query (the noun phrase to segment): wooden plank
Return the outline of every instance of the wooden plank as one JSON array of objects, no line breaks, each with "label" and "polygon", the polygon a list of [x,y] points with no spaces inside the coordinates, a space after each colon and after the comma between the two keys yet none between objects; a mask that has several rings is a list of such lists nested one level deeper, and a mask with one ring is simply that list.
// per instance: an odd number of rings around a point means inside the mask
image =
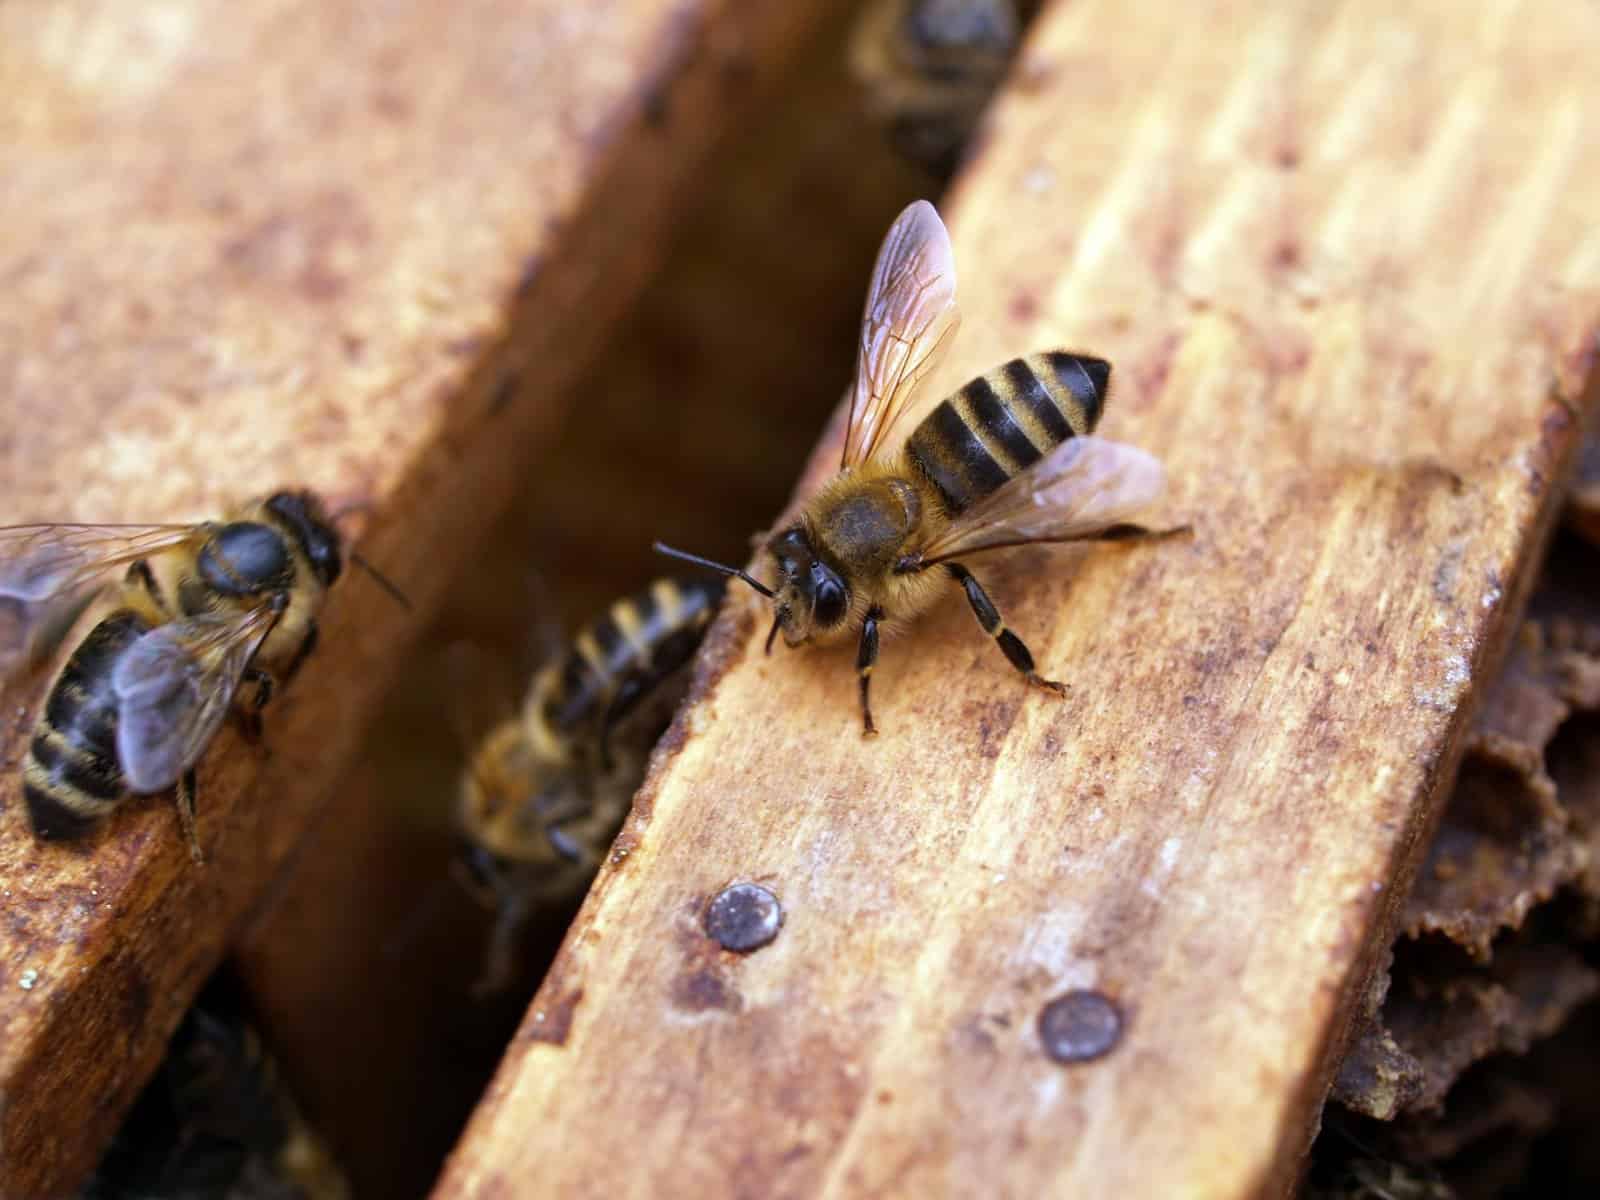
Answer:
[{"label": "wooden plank", "polygon": [[[816,17],[820,5],[663,7],[643,0],[428,3],[378,15],[357,3],[171,1],[155,8],[87,1],[0,11],[0,133],[8,165],[0,205],[0,353],[6,412],[0,439],[7,483],[0,520],[184,520],[287,482],[370,507],[350,522],[363,552],[401,583],[415,606],[410,618],[358,575],[342,579],[330,602],[318,656],[269,716],[270,759],[224,733],[201,769],[204,870],[190,865],[165,798],[129,804],[84,852],[33,840],[8,770],[0,807],[0,1195],[61,1196],[87,1169],[240,917],[315,817],[332,814],[329,793],[416,625],[436,606],[559,414],[566,389],[654,265],[685,181],[775,59]],[[9,761],[20,755],[26,720],[7,730]]]},{"label": "wooden plank", "polygon": [[[1039,549],[997,556],[981,570],[1009,621],[1073,692],[1064,703],[1022,690],[956,599],[885,650],[873,683],[882,738],[858,739],[850,649],[761,656],[766,610],[746,595],[713,628],[688,709],[436,1194],[451,1197],[543,1192],[576,1195],[821,1196],[1281,1196],[1292,1183],[1375,949],[1382,946],[1456,760],[1476,684],[1490,673],[1557,504],[1600,317],[1600,134],[1594,123],[1600,15],[1587,3],[1454,5],[1212,3],[1176,30],[1164,12],[1090,1],[1048,7],[950,209],[967,319],[945,385],[1021,350],[1068,344],[1110,355],[1120,382],[1104,431],[1164,454],[1173,483],[1161,516],[1195,522],[1193,541],[1087,552]],[[787,914],[776,942],[745,959],[717,950],[700,928],[706,902],[732,879],[761,880]],[[1121,1013],[1121,1032],[1103,1058],[1067,1067],[1044,1053],[1038,1023],[1048,1002],[1073,988],[1097,992]],[[801,487],[814,487],[837,459],[828,438]]]},{"label": "wooden plank", "polygon": [[[663,570],[649,543],[660,536],[732,557],[747,552],[749,531],[783,504],[849,373],[860,304],[858,292],[887,223],[917,191],[917,173],[897,160],[851,89],[842,48],[854,13],[844,5],[704,167],[664,265],[573,393],[582,403],[522,479],[515,499],[406,659],[354,768],[341,777],[339,820],[322,823],[272,889],[272,900],[242,932],[234,951],[278,1061],[363,1197],[414,1197],[435,1176],[492,1073],[562,935],[564,923],[527,938],[525,983],[491,999],[474,995],[491,917],[448,878],[455,842],[451,819],[466,732],[513,704],[528,684],[512,665],[538,646],[537,621],[570,631]],[[442,652],[464,639],[485,667],[469,695]],[[529,596],[530,564],[543,576],[541,593]],[[828,221],[813,218],[820,197],[827,201]]]}]

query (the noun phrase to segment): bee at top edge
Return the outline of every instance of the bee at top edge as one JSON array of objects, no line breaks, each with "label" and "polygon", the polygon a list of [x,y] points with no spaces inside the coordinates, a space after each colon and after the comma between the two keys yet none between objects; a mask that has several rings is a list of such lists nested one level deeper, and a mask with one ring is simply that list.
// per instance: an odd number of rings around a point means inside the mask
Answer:
[{"label": "bee at top edge", "polygon": [[949,179],[986,105],[1006,73],[1019,40],[1019,28],[1037,5],[1006,0],[877,0],[864,9],[852,34],[849,52],[851,69],[873,115],[885,125],[891,143],[902,156],[923,166],[940,179]]},{"label": "bee at top edge", "polygon": [[518,937],[531,918],[581,898],[627,815],[649,753],[685,689],[683,668],[695,654],[726,587],[723,578],[660,578],[645,589],[618,601],[573,637],[564,652],[539,670],[518,713],[484,736],[462,776],[457,808],[461,860],[471,890],[497,912],[477,992],[500,990],[514,974]]},{"label": "bee at top edge", "polygon": [[[33,829],[42,838],[72,839],[83,836],[129,796],[175,789],[180,824],[195,862],[204,861],[195,826],[195,766],[229,712],[235,712],[247,737],[260,738],[262,708],[296,674],[317,644],[319,615],[327,592],[341,573],[344,552],[340,535],[316,495],[303,491],[282,491],[241,505],[220,521],[156,525],[41,524],[0,527],[0,598],[19,610],[34,636],[9,669],[25,673],[51,653],[77,617],[101,594],[109,571],[126,565],[107,612],[80,641],[52,680],[33,728],[23,768],[22,790]],[[362,559],[352,555],[403,605],[404,598]],[[248,684],[252,691],[237,708],[234,701]]]},{"label": "bee at top edge", "polygon": [[1040,675],[1027,645],[1007,625],[979,581],[959,559],[1027,544],[1130,540],[1187,532],[1187,527],[1156,532],[1127,521],[1160,497],[1166,477],[1159,461],[1142,450],[1093,435],[1108,397],[1112,365],[1102,358],[1056,350],[1016,358],[972,380],[939,403],[902,441],[890,436],[957,326],[955,267],[947,230],[931,204],[918,200],[901,213],[885,237],[869,284],[840,469],[763,548],[778,578],[771,587],[746,572],[658,544],[657,551],[736,576],[774,604],[767,652],[780,630],[789,648],[855,637],[863,736],[876,734],[870,703],[870,678],[878,657],[880,635],[928,610],[952,585],[961,589],[982,628],[1027,682],[1061,695],[1065,686]]}]

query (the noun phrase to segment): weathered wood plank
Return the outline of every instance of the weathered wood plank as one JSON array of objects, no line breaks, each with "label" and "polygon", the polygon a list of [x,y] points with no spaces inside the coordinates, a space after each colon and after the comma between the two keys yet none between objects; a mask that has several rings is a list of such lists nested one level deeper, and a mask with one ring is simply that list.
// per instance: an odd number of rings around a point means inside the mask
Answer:
[{"label": "weathered wood plank", "polygon": [[[1359,0],[1340,5],[1215,3],[1177,27],[1160,11],[1092,2],[1049,6],[951,208],[967,320],[944,383],[1023,350],[1066,343],[1110,355],[1121,383],[1104,430],[1164,454],[1174,483],[1162,515],[1196,523],[1193,541],[1083,553],[1042,549],[995,557],[982,571],[1009,621],[1073,692],[1063,704],[1021,689],[957,600],[886,650],[874,679],[881,739],[857,738],[850,650],[761,656],[762,606],[749,595],[713,629],[696,688],[619,844],[436,1193],[455,1198],[538,1188],[569,1195],[988,1195],[1242,1196],[1285,1192],[1308,1141],[1355,992],[1371,968],[1456,760],[1475,684],[1492,666],[1557,503],[1600,317],[1595,61],[1600,15],[1588,4],[1395,5]],[[758,878],[781,897],[787,917],[776,943],[743,960],[716,950],[699,928],[706,900],[733,878]],[[1077,987],[1113,1000],[1124,1030],[1107,1057],[1068,1068],[1045,1056],[1036,1024],[1046,1002]],[[829,439],[802,486],[814,486],[837,459]]]},{"label": "weathered wood plank", "polygon": [[[474,1],[372,12],[365,4],[282,1],[245,7],[202,0],[134,6],[88,0],[65,5],[8,5],[0,13],[0,140],[7,152],[0,206],[0,271],[7,297],[0,323],[0,453],[7,485],[0,520],[182,520],[283,483],[318,488],[335,504],[362,502],[360,549],[401,583],[416,607],[410,619],[357,574],[342,580],[329,605],[320,653],[269,715],[270,760],[224,733],[201,769],[204,870],[190,866],[165,798],[132,803],[82,852],[34,841],[8,770],[0,793],[0,1195],[61,1196],[90,1164],[236,922],[316,816],[404,648],[413,622],[429,614],[559,414],[568,386],[653,266],[683,183],[773,61],[815,18],[821,6]],[[11,762],[21,753],[21,726],[7,731]]]}]

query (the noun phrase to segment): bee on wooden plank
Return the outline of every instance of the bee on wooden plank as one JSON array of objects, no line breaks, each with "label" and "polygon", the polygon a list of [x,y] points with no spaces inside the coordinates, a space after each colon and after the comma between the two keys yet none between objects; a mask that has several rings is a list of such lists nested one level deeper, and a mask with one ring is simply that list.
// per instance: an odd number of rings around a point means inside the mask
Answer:
[{"label": "bee on wooden plank", "polygon": [[724,592],[723,578],[656,579],[648,588],[620,600],[576,635],[564,652],[538,671],[518,714],[497,726],[481,742],[462,777],[457,813],[468,885],[497,914],[479,992],[497,991],[514,975],[518,937],[532,917],[580,898],[625,819],[650,750],[683,693],[681,669],[691,660]]},{"label": "bee on wooden plank", "polygon": [[875,116],[884,123],[896,151],[942,178],[949,178],[983,110],[1007,70],[1019,39],[1019,6],[1012,0],[877,0],[862,12],[851,37],[850,66]]},{"label": "bee on wooden plank", "polygon": [[[246,684],[253,688],[238,715],[247,733],[259,737],[261,712],[277,689],[292,679],[316,645],[320,607],[342,569],[342,540],[316,495],[302,491],[281,491],[241,506],[220,521],[156,525],[41,524],[0,527],[0,596],[23,608],[29,622],[59,638],[71,627],[53,614],[82,612],[109,570],[126,565],[110,609],[78,644],[54,678],[33,730],[23,771],[23,793],[35,833],[46,838],[78,838],[130,795],[175,789],[180,822],[194,860],[204,860],[195,829],[195,765]],[[52,649],[48,635],[28,648],[26,658],[36,662]]]},{"label": "bee on wooden plank", "polygon": [[81,1194],[83,1200],[182,1200],[225,1196],[233,1200],[347,1200],[351,1191],[336,1161],[297,1108],[257,1032],[241,1010],[214,982],[183,1018],[156,1073],[137,1100]]},{"label": "bee on wooden plank", "polygon": [[931,203],[916,201],[897,218],[884,241],[869,285],[840,470],[765,547],[778,577],[772,588],[743,571],[663,546],[657,551],[738,577],[775,604],[767,652],[780,629],[789,647],[856,636],[863,736],[876,734],[868,690],[882,634],[916,617],[953,585],[962,590],[981,626],[1027,682],[1060,695],[1065,687],[1038,674],[1033,656],[961,559],[1009,546],[1166,536],[1126,521],[1161,495],[1165,473],[1158,460],[1141,450],[1092,435],[1108,397],[1112,365],[1102,358],[1056,350],[1018,358],[972,380],[937,405],[901,443],[890,435],[956,327],[955,270],[948,232]]}]

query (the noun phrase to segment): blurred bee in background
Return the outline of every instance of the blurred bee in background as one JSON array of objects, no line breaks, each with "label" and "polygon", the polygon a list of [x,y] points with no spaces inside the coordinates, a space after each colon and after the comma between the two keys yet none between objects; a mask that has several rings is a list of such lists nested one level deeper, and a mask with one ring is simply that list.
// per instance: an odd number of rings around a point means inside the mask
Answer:
[{"label": "blurred bee in background", "polygon": [[1065,686],[1038,675],[1030,649],[1005,624],[990,597],[958,557],[1019,545],[1166,536],[1125,521],[1158,498],[1164,486],[1164,469],[1155,458],[1138,449],[1091,435],[1108,397],[1111,365],[1099,358],[1056,350],[1015,359],[969,382],[930,412],[901,444],[889,436],[957,325],[953,253],[946,228],[931,204],[917,200],[894,221],[877,259],[866,303],[840,470],[766,546],[779,580],[773,589],[742,571],[656,544],[657,551],[735,576],[775,603],[775,617],[766,642],[768,653],[780,628],[789,647],[857,635],[859,688],[864,737],[876,734],[868,692],[882,633],[930,608],[950,583],[961,588],[982,628],[1028,682],[1061,695]]},{"label": "blurred bee in background", "polygon": [[[98,592],[96,586],[112,568],[127,564],[110,611],[81,640],[55,677],[33,730],[23,771],[23,793],[35,833],[48,839],[81,837],[131,793],[152,793],[175,787],[180,821],[194,860],[203,861],[195,826],[195,766],[244,685],[254,688],[238,715],[247,734],[259,738],[261,712],[276,690],[292,678],[317,644],[317,615],[342,566],[341,539],[317,497],[304,491],[281,491],[243,505],[221,521],[143,526],[52,524],[0,527],[0,599],[11,600],[37,632],[20,657],[34,666],[47,656]],[[371,572],[402,604],[405,600],[376,571]]]},{"label": "blurred bee in background", "polygon": [[505,986],[515,974],[518,938],[538,913],[571,904],[582,896],[629,811],[650,751],[681,699],[686,681],[680,669],[692,659],[725,589],[723,579],[659,579],[645,590],[621,600],[576,635],[565,652],[538,672],[519,713],[492,730],[480,743],[461,779],[457,816],[462,843],[460,860],[469,889],[497,912],[478,992],[493,992]]},{"label": "blurred bee in background", "polygon": [[183,1019],[155,1076],[140,1095],[81,1194],[81,1200],[200,1200],[217,1196],[233,1200],[347,1200],[350,1190],[340,1168],[297,1109],[234,990],[215,978]]},{"label": "blurred bee in background", "polygon": [[876,0],[859,17],[850,44],[850,68],[865,93],[870,112],[886,125],[896,151],[946,181],[952,174],[986,104],[1002,80],[1018,44],[1020,24],[1038,4],[1001,0]]}]

